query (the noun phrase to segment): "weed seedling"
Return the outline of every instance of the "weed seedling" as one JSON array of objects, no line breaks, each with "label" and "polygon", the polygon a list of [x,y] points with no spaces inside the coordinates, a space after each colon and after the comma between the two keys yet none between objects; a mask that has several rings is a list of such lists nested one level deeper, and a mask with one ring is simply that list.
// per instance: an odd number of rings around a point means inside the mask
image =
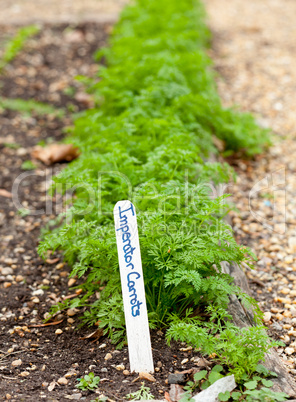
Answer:
[{"label": "weed seedling", "polygon": [[133,401],[142,400],[153,400],[154,398],[154,396],[150,393],[150,389],[149,387],[145,387],[145,383],[143,382],[139,390],[133,393],[127,394],[125,398],[129,400],[135,400]]},{"label": "weed seedling", "polygon": [[94,390],[97,388],[100,381],[100,377],[96,376],[95,376],[93,372],[90,372],[89,374],[80,379],[77,379],[78,382],[79,380],[79,384],[76,385],[76,387],[82,390]]},{"label": "weed seedling", "polygon": [[36,169],[36,165],[33,164],[35,163],[31,162],[33,161],[27,160],[23,162],[21,166],[21,169],[24,170],[32,170]]}]

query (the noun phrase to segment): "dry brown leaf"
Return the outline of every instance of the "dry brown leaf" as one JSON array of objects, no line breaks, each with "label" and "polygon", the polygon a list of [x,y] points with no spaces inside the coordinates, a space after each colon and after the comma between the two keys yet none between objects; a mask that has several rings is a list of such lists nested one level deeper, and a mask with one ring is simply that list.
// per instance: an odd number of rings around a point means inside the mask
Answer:
[{"label": "dry brown leaf", "polygon": [[164,397],[165,395],[165,400],[169,402],[173,402],[172,401],[170,397],[168,392],[166,391],[165,390],[165,394]]},{"label": "dry brown leaf", "polygon": [[0,196],[8,198],[11,198],[12,197],[12,193],[11,193],[4,189],[0,189]]},{"label": "dry brown leaf", "polygon": [[139,374],[139,378],[143,380],[146,380],[151,382],[155,382],[156,380],[152,375],[146,372],[140,372]]},{"label": "dry brown leaf", "polygon": [[40,324],[30,325],[27,327],[43,327],[57,325],[62,322],[63,322],[63,318],[62,320],[54,322],[44,324]]},{"label": "dry brown leaf", "polygon": [[36,146],[31,154],[33,158],[40,160],[47,165],[50,165],[59,162],[65,161],[69,162],[78,157],[80,153],[78,149],[71,144],[52,144],[46,147]]},{"label": "dry brown leaf", "polygon": [[77,293],[73,294],[71,294],[66,296],[62,296],[63,300],[71,299],[72,298],[77,297]]},{"label": "dry brown leaf", "polygon": [[50,265],[54,264],[60,260],[59,258],[54,258],[56,259],[46,259],[46,263],[50,264]]},{"label": "dry brown leaf", "polygon": [[171,384],[169,395],[171,399],[172,402],[178,402],[181,398],[184,393],[184,389],[178,384]]},{"label": "dry brown leaf", "polygon": [[89,108],[94,107],[94,101],[92,96],[84,92],[77,92],[77,94],[75,96],[75,100],[80,103],[84,104],[85,106]]},{"label": "dry brown leaf", "polygon": [[100,328],[93,332],[88,335],[87,335],[83,337],[78,338],[82,340],[93,338],[97,338],[94,340],[98,340],[103,334],[103,329]]}]

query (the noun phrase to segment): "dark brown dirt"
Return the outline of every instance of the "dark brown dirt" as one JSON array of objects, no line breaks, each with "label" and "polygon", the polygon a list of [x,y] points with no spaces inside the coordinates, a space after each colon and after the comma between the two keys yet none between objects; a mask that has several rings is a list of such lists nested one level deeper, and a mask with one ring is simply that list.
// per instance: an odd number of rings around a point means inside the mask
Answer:
[{"label": "dark brown dirt", "polygon": [[[121,401],[126,394],[138,390],[141,385],[140,381],[133,382],[137,375],[126,375],[116,369],[116,365],[123,364],[129,370],[127,346],[117,352],[107,339],[80,339],[95,329],[77,329],[79,313],[72,317],[61,314],[54,319],[62,322],[51,326],[43,326],[44,316],[53,304],[75,294],[68,281],[69,268],[62,263],[62,256],[56,253],[45,262],[36,254],[41,230],[61,209],[61,201],[55,198],[50,212],[46,191],[52,175],[64,167],[61,163],[49,168],[34,160],[37,166],[32,175],[22,180],[18,193],[22,208],[45,211],[40,215],[21,216],[11,198],[0,195],[0,235],[1,239],[0,278],[1,297],[0,302],[0,400],[23,401],[66,401],[70,399],[93,400],[102,393],[112,400]],[[6,69],[0,78],[1,97],[31,99],[48,103],[67,112],[63,118],[48,115],[26,114],[14,111],[0,110],[0,189],[10,193],[17,177],[25,172],[21,166],[24,161],[31,160],[30,153],[33,147],[41,141],[49,143],[61,140],[63,136],[63,128],[72,123],[67,111],[79,111],[87,107],[74,95],[84,90],[74,77],[80,74],[94,76],[98,68],[93,59],[94,51],[105,44],[110,25],[89,24],[75,27],[59,26],[45,26],[37,37],[30,39],[26,47]],[[195,351],[180,352],[182,345],[174,343],[168,348],[163,332],[152,332],[153,356],[157,370],[155,383],[147,383],[156,399],[164,397],[164,393],[168,390],[167,379],[170,372],[188,369],[194,366],[193,357],[198,355]],[[102,378],[97,394],[76,390],[77,379],[91,371]],[[9,37],[15,30],[14,29],[0,30],[0,39]],[[67,385],[61,385],[56,382],[70,372]],[[21,365],[14,367],[11,363],[20,359]],[[111,352],[112,358],[106,362],[105,355]],[[57,329],[63,330],[61,334],[55,334]],[[188,357],[188,363],[180,363]]]}]

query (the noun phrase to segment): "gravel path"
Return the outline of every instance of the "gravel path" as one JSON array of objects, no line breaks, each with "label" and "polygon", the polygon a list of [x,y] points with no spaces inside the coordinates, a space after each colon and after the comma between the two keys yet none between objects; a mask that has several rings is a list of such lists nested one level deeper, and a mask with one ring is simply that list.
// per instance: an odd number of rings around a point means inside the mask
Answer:
[{"label": "gravel path", "polygon": [[210,53],[219,74],[218,85],[220,94],[225,105],[238,104],[242,110],[252,112],[257,116],[259,124],[271,127],[275,134],[274,145],[268,153],[257,157],[255,161],[231,161],[239,176],[236,184],[231,186],[227,191],[234,194],[232,200],[241,212],[232,214],[235,233],[238,241],[253,248],[259,259],[254,271],[246,272],[250,279],[253,294],[260,302],[261,307],[265,313],[265,321],[274,337],[280,337],[287,346],[278,350],[281,357],[295,376],[296,348],[296,248],[295,218],[296,206],[296,181],[294,176],[296,168],[295,154],[296,146],[294,139],[296,132],[296,96],[296,61],[294,57],[296,29],[295,23],[296,5],[295,0],[248,0],[229,0],[225,3],[218,0],[206,0],[210,26],[214,34],[212,49]]},{"label": "gravel path", "polygon": [[127,2],[127,0],[54,0],[17,0],[13,1],[9,0],[0,0],[0,25],[26,24],[34,22],[49,23],[67,23],[98,22],[111,22],[117,19],[118,15],[122,8]]}]

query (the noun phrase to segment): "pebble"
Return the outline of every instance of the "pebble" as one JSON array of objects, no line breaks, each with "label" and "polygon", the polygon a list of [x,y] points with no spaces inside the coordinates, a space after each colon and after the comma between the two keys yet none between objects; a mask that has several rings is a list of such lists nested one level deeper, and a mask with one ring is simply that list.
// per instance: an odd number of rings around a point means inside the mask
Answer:
[{"label": "pebble", "polygon": [[267,311],[269,312],[265,312],[263,316],[263,321],[266,323],[270,321],[271,317],[271,312]]},{"label": "pebble", "polygon": [[111,359],[112,358],[112,354],[110,353],[108,353],[106,354],[104,359],[107,361]]},{"label": "pebble", "polygon": [[67,399],[74,400],[78,400],[82,398],[82,394],[81,393],[77,393],[77,394],[70,395],[66,395],[65,398]]},{"label": "pebble", "polygon": [[106,373],[108,372],[108,369],[104,367],[101,369],[101,372]]},{"label": "pebble", "polygon": [[68,380],[64,377],[62,377],[58,379],[57,382],[58,384],[63,385],[67,385],[68,384]]},{"label": "pebble", "polygon": [[100,347],[97,348],[101,348],[99,349],[104,348],[107,346],[107,345],[104,343],[98,346]]},{"label": "pebble", "polygon": [[119,364],[121,365],[117,365],[115,368],[117,369],[115,370],[122,371],[126,368],[125,367],[123,364]]},{"label": "pebble", "polygon": [[38,297],[34,297],[32,300],[33,303],[35,304],[39,304],[40,303],[40,299]]},{"label": "pebble", "polygon": [[186,358],[181,361],[181,365],[182,365],[186,364],[189,360],[190,359]]},{"label": "pebble", "polygon": [[76,282],[76,279],[72,278],[70,278],[68,282],[68,287],[72,287]]},{"label": "pebble", "polygon": [[74,308],[72,309],[68,309],[67,311],[67,315],[71,317],[77,314],[78,310]]},{"label": "pebble", "polygon": [[6,267],[1,269],[1,274],[4,276],[12,275],[13,273],[13,269],[9,267]]},{"label": "pebble", "polygon": [[20,373],[19,376],[24,377],[28,376],[31,374],[27,371],[24,371]]},{"label": "pebble", "polygon": [[71,371],[67,373],[66,373],[64,377],[66,378],[70,378],[74,376],[77,376],[77,373],[73,371],[74,372]]},{"label": "pebble", "polygon": [[288,242],[289,248],[293,251],[291,252],[296,252],[296,237],[292,236],[294,237],[290,237],[288,240]]},{"label": "pebble", "polygon": [[128,370],[123,370],[123,374],[127,376],[131,374],[130,373]]},{"label": "pebble", "polygon": [[59,335],[63,333],[64,332],[60,329],[57,329],[55,332],[55,334]]},{"label": "pebble", "polygon": [[4,282],[3,286],[4,288],[8,288],[11,287],[12,284],[9,282]]},{"label": "pebble", "polygon": [[21,365],[22,364],[22,360],[21,359],[17,359],[17,360],[12,361],[11,365],[14,367],[17,367]]},{"label": "pebble", "polygon": [[286,347],[288,348],[285,348],[285,353],[288,355],[290,355],[294,353],[295,351],[295,349],[290,347]]},{"label": "pebble", "polygon": [[24,280],[24,277],[21,275],[17,275],[15,279],[17,281],[15,282],[20,282]]}]

